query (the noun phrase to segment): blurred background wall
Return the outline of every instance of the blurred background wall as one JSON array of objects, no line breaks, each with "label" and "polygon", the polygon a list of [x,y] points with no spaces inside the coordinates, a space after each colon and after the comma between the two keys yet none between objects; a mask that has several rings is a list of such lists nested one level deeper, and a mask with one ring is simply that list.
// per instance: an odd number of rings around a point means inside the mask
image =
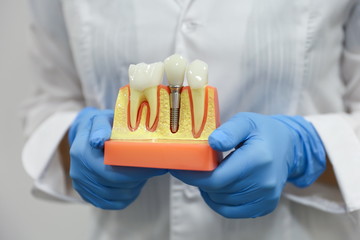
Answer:
[{"label": "blurred background wall", "polygon": [[38,240],[49,239],[53,240],[74,239],[86,239],[90,220],[90,215],[86,206],[58,203],[35,199],[30,193],[32,181],[26,174],[22,167],[21,160],[21,150],[23,143],[21,124],[19,118],[19,106],[29,95],[32,90],[32,72],[29,65],[28,50],[28,13],[26,0],[0,0],[0,112],[0,200],[0,240]]}]

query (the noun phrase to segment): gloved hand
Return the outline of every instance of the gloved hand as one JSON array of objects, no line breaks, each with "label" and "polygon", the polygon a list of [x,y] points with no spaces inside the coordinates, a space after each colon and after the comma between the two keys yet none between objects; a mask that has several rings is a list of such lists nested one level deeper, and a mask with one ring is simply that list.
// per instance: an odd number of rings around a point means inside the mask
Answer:
[{"label": "gloved hand", "polygon": [[114,114],[112,110],[100,110],[93,108],[86,108],[81,111],[72,125],[69,132],[69,142],[71,146],[70,153],[71,158],[70,173],[73,186],[83,199],[97,207],[104,209],[123,209],[136,199],[145,183],[147,179],[167,172],[168,170],[122,167],[104,165],[104,159],[103,150],[104,142],[110,138],[111,132],[111,127]]},{"label": "gloved hand", "polygon": [[324,148],[320,139],[312,125],[300,116],[293,117],[280,115],[274,116],[268,116],[252,113],[239,113],[212,133],[208,139],[211,147],[216,150],[224,152],[236,148],[233,152],[225,158],[213,172],[170,171],[173,175],[185,183],[199,187],[202,196],[205,201],[214,211],[228,218],[246,218],[262,216],[272,212],[276,207],[281,195],[285,183],[289,181],[300,187],[308,186],[316,180],[325,169],[326,161]]}]

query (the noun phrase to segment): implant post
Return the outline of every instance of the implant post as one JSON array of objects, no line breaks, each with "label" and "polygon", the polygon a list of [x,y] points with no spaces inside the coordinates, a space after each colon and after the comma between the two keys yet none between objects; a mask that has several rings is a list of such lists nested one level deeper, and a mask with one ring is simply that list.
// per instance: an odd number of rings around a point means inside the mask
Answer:
[{"label": "implant post", "polygon": [[178,131],[179,127],[179,122],[180,108],[181,96],[181,92],[182,86],[170,86],[172,85],[169,86],[170,90],[170,129],[172,133],[176,133]]},{"label": "implant post", "polygon": [[166,73],[169,85],[170,93],[170,129],[172,133],[176,133],[178,131],[179,127],[180,103],[181,103],[181,92],[184,80],[184,77],[187,65],[187,60],[182,57],[180,54],[175,54],[165,59],[164,64],[165,73]]}]

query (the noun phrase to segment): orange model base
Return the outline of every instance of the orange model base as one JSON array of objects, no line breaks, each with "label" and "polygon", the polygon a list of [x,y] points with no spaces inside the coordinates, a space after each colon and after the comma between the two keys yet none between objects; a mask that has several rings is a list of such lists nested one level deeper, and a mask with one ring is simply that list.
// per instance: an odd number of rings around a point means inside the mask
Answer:
[{"label": "orange model base", "polygon": [[213,150],[206,141],[199,143],[199,141],[178,141],[174,142],[168,141],[159,142],[147,141],[134,141],[110,140],[105,143],[105,164],[110,165],[138,167],[157,168],[200,171],[212,171],[218,166],[219,153]]}]

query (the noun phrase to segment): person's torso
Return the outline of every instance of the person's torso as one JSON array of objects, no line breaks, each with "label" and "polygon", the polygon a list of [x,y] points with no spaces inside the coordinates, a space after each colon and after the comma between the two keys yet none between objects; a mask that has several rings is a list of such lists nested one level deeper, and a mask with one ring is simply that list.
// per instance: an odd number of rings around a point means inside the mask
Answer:
[{"label": "person's torso", "polygon": [[[267,1],[263,0],[227,0],[223,1],[207,0],[157,0],[113,1],[109,2],[97,1],[73,0],[64,2],[65,16],[69,24],[67,25],[78,71],[84,86],[88,103],[105,108],[110,108],[114,106],[118,88],[128,83],[128,67],[131,63],[163,61],[166,57],[176,52],[185,56],[190,61],[197,59],[203,60],[209,64],[209,84],[218,88],[220,100],[220,108],[223,121],[239,111],[250,111],[268,114],[283,113],[314,114],[320,112],[342,111],[341,95],[343,88],[340,76],[340,66],[343,38],[343,27],[348,17],[352,4],[350,0],[339,1],[335,0],[298,0],[294,1],[278,0]],[[330,100],[332,104],[323,104]]]},{"label": "person's torso", "polygon": [[[343,29],[353,4],[352,0],[223,0],[138,0],[128,1],[62,0],[73,53],[88,105],[104,108],[113,108],[119,87],[128,84],[128,65],[141,62],[151,63],[161,61],[175,52],[181,54],[189,60],[201,59],[209,64],[209,84],[218,88],[222,122],[241,110],[268,114],[313,114],[345,110],[342,101],[343,87],[340,65],[344,36]],[[330,237],[344,236],[338,218],[332,219],[331,215],[321,214],[315,210],[311,211],[283,199],[275,212],[263,218],[244,220],[232,220],[222,218],[207,207],[196,189],[164,176],[150,181],[137,201],[124,211],[99,212],[97,235],[94,239],[172,239],[320,239]],[[334,235],[335,230],[326,230],[325,219],[339,225],[337,232],[341,235]],[[318,229],[314,229],[310,224],[315,224]]]}]

